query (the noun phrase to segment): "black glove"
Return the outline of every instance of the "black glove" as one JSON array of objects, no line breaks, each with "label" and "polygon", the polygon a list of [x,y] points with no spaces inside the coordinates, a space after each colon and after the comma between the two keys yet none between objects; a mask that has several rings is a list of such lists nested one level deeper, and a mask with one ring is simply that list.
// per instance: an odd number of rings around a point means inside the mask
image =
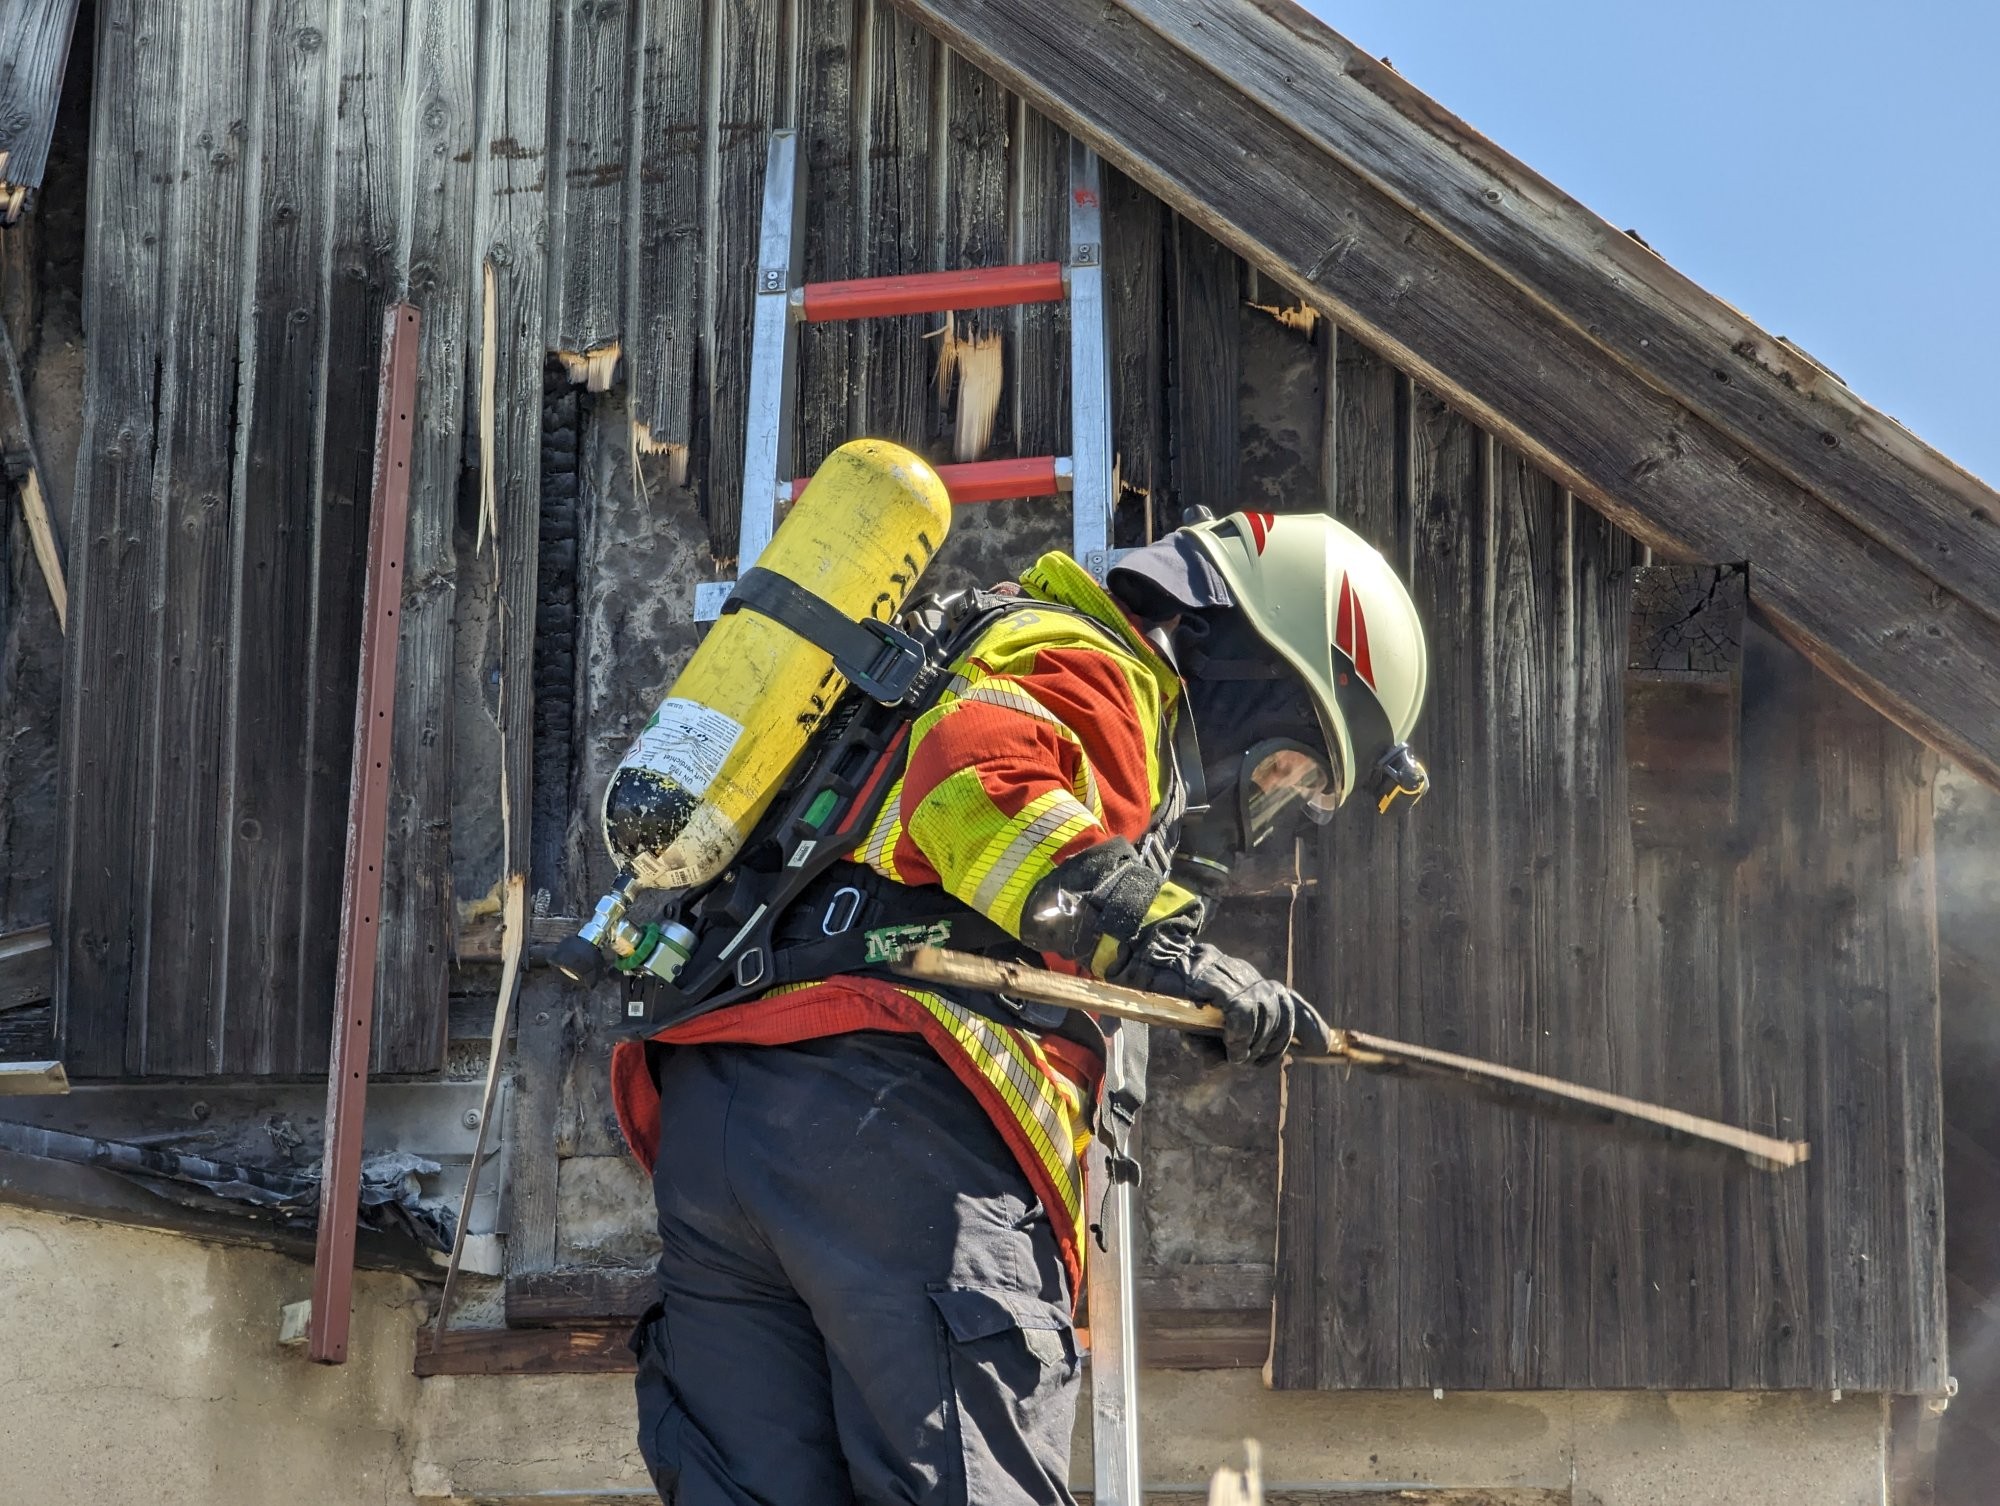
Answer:
[{"label": "black glove", "polygon": [[1280,1058],[1295,1042],[1301,1055],[1325,1055],[1332,1045],[1328,1025],[1302,996],[1284,985],[1262,976],[1253,966],[1197,939],[1198,918],[1184,914],[1166,918],[1140,931],[1107,981],[1135,988],[1164,993],[1219,1007],[1224,1017],[1224,1043],[1229,1061],[1244,1065],[1261,1065]]}]

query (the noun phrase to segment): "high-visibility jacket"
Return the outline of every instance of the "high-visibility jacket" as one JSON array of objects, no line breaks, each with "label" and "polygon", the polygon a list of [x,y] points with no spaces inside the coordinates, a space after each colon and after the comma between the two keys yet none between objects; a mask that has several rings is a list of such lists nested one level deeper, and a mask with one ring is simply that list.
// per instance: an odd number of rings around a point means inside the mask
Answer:
[{"label": "high-visibility jacket", "polygon": [[[1142,841],[1172,778],[1166,736],[1180,696],[1179,677],[1138,632],[1112,598],[1068,555],[1052,551],[1020,578],[1026,596],[1075,610],[1039,613],[1031,605],[1007,613],[960,656],[941,700],[912,725],[901,768],[856,859],[901,885],[940,887],[1018,938],[1029,891],[1063,860],[1113,837]],[[1085,1215],[1081,1165],[1101,1062],[1074,1042],[1001,1024],[941,994],[867,975],[788,986],[662,1030],[653,1039],[666,1043],[783,1044],[862,1029],[914,1033],[926,1039],[985,1108],[1048,1210],[1072,1278],[1072,1291],[1081,1291]],[[614,1104],[629,1146],[651,1172],[658,1139],[658,1098],[640,1042],[618,1046],[612,1061]],[[1169,882],[1154,901],[1149,920],[1194,903],[1192,894]],[[1074,965],[1050,954],[1049,965],[1075,971]]]}]

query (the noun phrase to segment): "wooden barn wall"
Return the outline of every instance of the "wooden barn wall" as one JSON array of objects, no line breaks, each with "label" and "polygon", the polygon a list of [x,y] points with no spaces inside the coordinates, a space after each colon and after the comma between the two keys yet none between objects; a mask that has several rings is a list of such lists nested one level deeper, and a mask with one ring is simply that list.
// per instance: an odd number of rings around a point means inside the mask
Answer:
[{"label": "wooden barn wall", "polygon": [[[74,535],[61,879],[69,1059],[78,1073],[307,1073],[324,1068],[380,309],[409,296],[425,316],[376,1067],[426,1072],[441,1062],[452,957],[509,872],[528,872],[544,913],[577,915],[611,877],[591,819],[611,766],[697,639],[691,590],[734,564],[756,217],[769,130],[801,130],[809,185],[807,276],[833,278],[1062,255],[1067,144],[1059,132],[876,0],[328,0],[190,7],[112,0],[100,7],[88,278],[91,394]],[[1274,1377],[1281,1386],[1916,1385],[1936,1380],[1935,962],[1909,924],[1927,905],[1927,762],[1759,639],[1742,850],[1705,868],[1634,855],[1625,826],[1618,701],[1632,544],[1490,439],[1112,173],[1105,184],[1121,544],[1171,526],[1183,505],[1331,508],[1411,569],[1438,649],[1424,740],[1439,788],[1407,821],[1342,820],[1324,850],[1273,856],[1224,907],[1221,939],[1320,995],[1341,1020],[1580,1077],[1822,1141],[1813,1169],[1786,1182],[1387,1081],[1295,1071],[1285,1088],[1281,1199],[1276,1074],[1213,1074],[1176,1042],[1162,1042],[1145,1136],[1147,1302],[1261,1359],[1276,1285]],[[847,436],[875,432],[949,459],[976,427],[940,356],[998,336],[1005,369],[986,454],[1064,452],[1068,442],[1063,313],[1044,309],[810,328],[802,338],[798,451],[807,468]],[[643,1259],[645,1207],[604,1101],[611,1007],[535,975],[524,1003],[512,1271]],[[1062,504],[1043,498],[962,512],[941,573],[997,580],[1067,534]]]},{"label": "wooden barn wall", "polygon": [[60,1003],[70,1070],[81,1075],[301,1074],[324,1070],[331,1013],[382,310],[399,298],[421,306],[423,329],[377,997],[376,1071],[429,1071],[442,1061],[451,942],[454,616],[460,570],[497,577],[519,561],[469,540],[467,410],[487,370],[504,441],[484,509],[502,538],[533,528],[540,387],[545,49],[509,42],[548,34],[548,0],[227,0],[200,5],[107,0],[97,10],[85,314],[90,371],[69,573],[76,606],[67,659],[58,894]]},{"label": "wooden barn wall", "polygon": [[1398,823],[1336,822],[1316,859],[1314,991],[1353,1026],[1568,1077],[1814,1143],[1810,1165],[1786,1175],[1397,1080],[1291,1068],[1283,1134],[1273,1378],[1280,1387],[1635,1387],[1929,1391],[1944,1384],[1942,1204],[1931,755],[1754,628],[1746,651],[1740,822],[1673,848],[1634,847],[1626,812],[1621,692],[1632,545],[1532,470],[1375,357],[1344,344],[1334,370],[1334,508],[1410,569],[1433,649],[1430,703],[1420,734],[1434,792]]}]

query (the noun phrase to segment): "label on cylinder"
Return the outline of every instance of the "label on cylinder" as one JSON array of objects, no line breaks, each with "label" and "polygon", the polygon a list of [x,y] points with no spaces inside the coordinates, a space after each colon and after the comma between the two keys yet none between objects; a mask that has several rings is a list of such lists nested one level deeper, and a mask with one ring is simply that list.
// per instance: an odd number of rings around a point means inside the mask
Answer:
[{"label": "label on cylinder", "polygon": [[680,697],[665,700],[626,756],[624,767],[641,767],[670,777],[691,795],[704,796],[735,747],[744,730],[741,724],[713,708]]}]

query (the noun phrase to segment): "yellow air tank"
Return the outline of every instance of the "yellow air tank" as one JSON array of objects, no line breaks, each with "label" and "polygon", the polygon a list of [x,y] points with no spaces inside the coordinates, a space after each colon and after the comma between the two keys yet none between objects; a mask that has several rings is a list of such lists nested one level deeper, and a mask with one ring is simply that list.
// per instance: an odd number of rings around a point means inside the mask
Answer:
[{"label": "yellow air tank", "polygon": [[[613,856],[643,888],[678,890],[717,877],[734,858],[846,684],[829,653],[757,611],[726,613],[710,630],[609,781],[603,809],[603,834]],[[888,442],[861,439],[842,446],[825,461],[755,563],[796,583],[851,619],[892,617],[945,538],[950,524],[950,498],[935,471],[916,454]]]}]

